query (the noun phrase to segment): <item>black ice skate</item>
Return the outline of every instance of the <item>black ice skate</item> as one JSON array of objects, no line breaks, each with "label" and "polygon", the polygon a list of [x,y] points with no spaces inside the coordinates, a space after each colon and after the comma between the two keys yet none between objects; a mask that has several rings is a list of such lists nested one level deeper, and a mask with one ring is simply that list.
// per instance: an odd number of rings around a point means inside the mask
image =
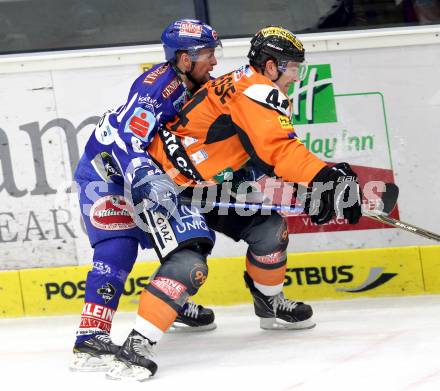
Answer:
[{"label": "black ice skate", "polygon": [[192,301],[188,301],[182,308],[173,324],[170,329],[172,331],[183,331],[187,332],[202,331],[207,331],[215,329],[217,327],[214,321],[215,317],[214,313],[211,309],[203,307],[202,305],[198,305]]},{"label": "black ice skate", "polygon": [[150,359],[154,356],[154,353],[156,343],[153,343],[135,330],[132,330],[121,348],[115,356],[110,368],[106,374],[107,378],[112,380],[131,379],[139,381],[144,381],[155,374],[157,370],[157,364]]},{"label": "black ice skate", "polygon": [[113,343],[109,335],[104,333],[102,334],[97,334],[79,344],[75,344],[73,350],[74,358],[70,366],[71,371],[105,371],[109,369],[109,365],[120,347]]},{"label": "black ice skate", "polygon": [[312,328],[316,325],[311,319],[313,312],[311,306],[300,302],[296,302],[285,298],[282,292],[274,296],[265,296],[255,287],[253,281],[246,271],[244,277],[247,286],[250,290],[253,297],[255,313],[260,319],[260,328],[267,330],[273,330],[288,329],[295,330]]}]

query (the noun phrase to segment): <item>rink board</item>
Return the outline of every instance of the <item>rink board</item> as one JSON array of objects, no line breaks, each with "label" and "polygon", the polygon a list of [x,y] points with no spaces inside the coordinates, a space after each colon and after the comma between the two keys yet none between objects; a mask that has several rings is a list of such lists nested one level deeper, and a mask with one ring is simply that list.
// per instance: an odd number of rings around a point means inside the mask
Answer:
[{"label": "rink board", "polygon": [[0,317],[14,317],[23,316],[24,314],[21,286],[20,279],[20,275],[18,271],[7,271],[0,273]]},{"label": "rink board", "polygon": [[[368,296],[372,297],[383,296],[412,295],[440,292],[440,246],[410,247],[289,254],[288,259],[284,291],[287,297],[299,300],[322,299],[348,299]],[[85,266],[38,269],[30,269],[0,273],[0,317],[13,317],[25,315],[40,315],[80,313],[84,299],[85,281],[89,267]],[[231,305],[251,302],[251,297],[245,286],[243,279],[245,257],[209,258],[209,276],[205,285],[197,295],[195,299],[198,303],[206,305]],[[133,311],[137,309],[138,298],[149,277],[158,267],[158,262],[142,262],[136,264],[127,281],[120,302],[120,310]]]}]

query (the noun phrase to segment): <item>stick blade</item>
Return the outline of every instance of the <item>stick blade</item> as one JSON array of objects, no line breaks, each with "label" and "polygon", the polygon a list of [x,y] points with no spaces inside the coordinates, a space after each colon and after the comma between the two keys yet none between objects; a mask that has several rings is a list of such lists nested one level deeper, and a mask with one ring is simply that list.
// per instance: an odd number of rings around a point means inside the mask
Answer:
[{"label": "stick blade", "polygon": [[392,212],[392,211],[395,207],[396,206],[399,194],[399,189],[397,185],[393,183],[385,183],[385,189],[383,193],[382,194],[381,199],[383,203],[383,208],[382,212],[388,214]]}]

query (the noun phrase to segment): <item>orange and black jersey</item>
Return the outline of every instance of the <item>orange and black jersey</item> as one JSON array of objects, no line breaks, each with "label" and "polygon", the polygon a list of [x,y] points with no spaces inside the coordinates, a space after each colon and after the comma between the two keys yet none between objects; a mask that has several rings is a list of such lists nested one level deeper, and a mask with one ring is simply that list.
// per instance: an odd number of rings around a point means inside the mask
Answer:
[{"label": "orange and black jersey", "polygon": [[183,108],[175,120],[167,123],[166,128],[160,130],[147,150],[155,161],[161,165],[164,171],[169,172],[174,169],[178,169],[178,176],[172,175],[177,184],[195,184],[206,181],[216,183],[221,183],[222,173],[239,170],[250,158],[255,167],[268,175],[275,175],[289,182],[302,182],[309,183],[326,164],[306,149],[296,136],[290,120],[291,106],[287,97],[266,77],[258,73],[250,66],[244,66],[233,72],[206,83]]}]

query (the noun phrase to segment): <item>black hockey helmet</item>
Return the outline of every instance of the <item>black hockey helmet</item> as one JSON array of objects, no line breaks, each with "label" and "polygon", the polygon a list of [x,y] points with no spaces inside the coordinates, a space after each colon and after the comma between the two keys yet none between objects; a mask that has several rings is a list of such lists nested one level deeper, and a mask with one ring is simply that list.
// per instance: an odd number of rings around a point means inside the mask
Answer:
[{"label": "black hockey helmet", "polygon": [[288,62],[293,61],[301,63],[304,61],[305,50],[302,44],[295,36],[292,32],[280,26],[269,26],[262,29],[255,34],[251,41],[251,46],[248,55],[250,65],[260,68],[264,66],[268,59],[272,59],[276,61],[281,72],[283,72]]}]

